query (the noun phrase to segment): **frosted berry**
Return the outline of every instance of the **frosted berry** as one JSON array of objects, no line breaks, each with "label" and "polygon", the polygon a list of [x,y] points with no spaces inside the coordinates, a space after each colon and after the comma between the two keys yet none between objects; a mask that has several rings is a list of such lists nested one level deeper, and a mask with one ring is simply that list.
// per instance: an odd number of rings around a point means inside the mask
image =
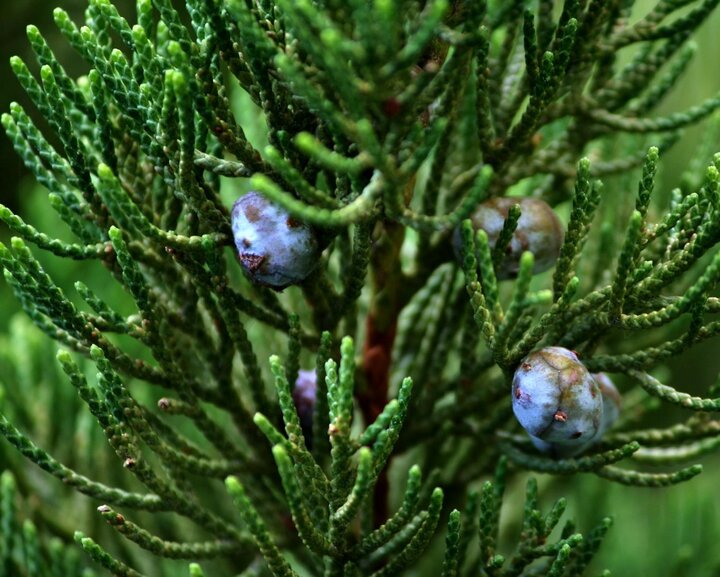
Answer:
[{"label": "frosted berry", "polygon": [[316,401],[317,389],[317,379],[315,371],[303,370],[299,370],[297,379],[292,392],[292,396],[300,422],[306,446],[310,447],[312,438],[313,419]]},{"label": "frosted berry", "polygon": [[[520,258],[523,252],[530,251],[535,256],[533,273],[540,273],[552,267],[557,259],[563,242],[564,230],[560,221],[550,206],[541,199],[532,198],[495,197],[485,201],[478,206],[471,218],[474,230],[482,229],[486,232],[490,247],[494,248],[511,207],[516,204],[520,206],[521,214],[516,229],[506,250],[506,254],[496,271],[497,278],[502,280],[516,277],[519,269]],[[454,237],[455,253],[460,254],[461,236],[458,229]]]},{"label": "frosted berry", "polygon": [[570,458],[578,455],[594,444],[601,440],[602,436],[610,429],[619,416],[622,402],[621,395],[609,377],[603,373],[592,374],[599,387],[603,401],[603,410],[601,423],[598,432],[594,438],[589,442],[575,446],[548,442],[530,435],[533,445],[541,452],[556,458]]},{"label": "frosted berry", "polygon": [[585,367],[574,352],[561,347],[547,347],[529,354],[522,360],[514,375],[512,386],[512,405],[515,416],[528,433],[542,441],[558,445],[582,446],[593,440],[599,432],[603,417],[603,401],[599,385]]},{"label": "frosted berry", "polygon": [[231,217],[233,234],[239,260],[244,270],[253,282],[279,289],[301,282],[309,275],[318,263],[320,251],[315,231],[308,225],[291,216],[285,209],[271,202],[257,192],[249,192],[241,197],[234,203]]},{"label": "frosted berry", "polygon": [[621,408],[621,395],[609,377],[603,373],[596,373],[592,375],[595,379],[599,386],[603,400],[603,416],[597,440],[609,429],[610,429],[619,416]]}]

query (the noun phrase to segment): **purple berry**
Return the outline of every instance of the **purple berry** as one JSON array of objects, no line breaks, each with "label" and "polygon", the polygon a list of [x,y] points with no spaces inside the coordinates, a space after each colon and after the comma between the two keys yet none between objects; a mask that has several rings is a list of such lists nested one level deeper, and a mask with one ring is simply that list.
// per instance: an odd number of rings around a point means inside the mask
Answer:
[{"label": "purple berry", "polygon": [[590,442],[575,446],[548,442],[530,435],[533,445],[541,452],[556,458],[570,458],[575,457],[600,440],[606,431],[610,429],[619,416],[622,402],[620,393],[607,375],[603,373],[592,374],[599,387],[603,401],[603,407],[602,420],[598,432]]},{"label": "purple berry", "polygon": [[[552,267],[557,259],[563,242],[564,232],[562,224],[550,206],[542,200],[537,198],[495,197],[485,201],[479,205],[471,217],[474,230],[483,229],[487,234],[490,248],[494,248],[512,205],[519,204],[521,215],[506,251],[506,255],[496,270],[497,278],[501,280],[515,278],[518,274],[520,259],[523,252],[530,251],[535,256],[533,272],[540,273]],[[456,254],[460,254],[461,238],[458,228],[453,239]]]},{"label": "purple berry", "polygon": [[318,264],[320,252],[316,235],[311,227],[295,218],[281,207],[272,203],[257,192],[249,192],[241,197],[234,203],[231,217],[233,235],[239,258],[244,270],[253,282],[277,289],[281,289],[304,280]]},{"label": "purple berry", "polygon": [[558,445],[582,446],[594,439],[600,429],[603,417],[603,401],[599,385],[573,352],[561,347],[547,347],[526,356],[514,374],[512,386],[512,405],[515,416],[528,433],[542,441]]},{"label": "purple berry", "polygon": [[317,391],[317,379],[315,371],[303,370],[299,370],[297,379],[292,392],[292,396],[300,422],[306,445],[310,449],[312,438],[312,434],[313,422]]}]

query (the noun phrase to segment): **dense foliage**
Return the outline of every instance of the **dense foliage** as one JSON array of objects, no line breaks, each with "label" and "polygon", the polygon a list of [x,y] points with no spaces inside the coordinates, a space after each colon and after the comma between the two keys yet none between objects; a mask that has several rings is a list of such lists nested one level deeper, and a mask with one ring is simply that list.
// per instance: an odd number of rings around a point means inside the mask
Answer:
[{"label": "dense foliage", "polygon": [[[60,345],[57,357],[23,320],[16,319],[1,356],[0,432],[23,456],[99,506],[95,515],[147,554],[121,540],[98,539],[99,528],[78,513],[86,504],[28,468],[3,444],[0,459],[7,469],[0,485],[0,575],[78,575],[85,570],[67,536],[67,517],[77,516],[75,539],[92,559],[116,575],[178,575],[178,565],[161,558],[190,560],[190,575],[458,575],[583,575],[611,523],[608,517],[582,534],[564,517],[565,498],[542,512],[535,478],[528,480],[520,528],[511,545],[501,540],[501,512],[507,485],[522,469],[564,475],[586,472],[623,485],[662,487],[690,480],[702,470],[694,461],[720,445],[719,391],[685,392],[686,383],[661,383],[663,363],[720,332],[720,301],[711,295],[720,271],[720,155],[703,150],[666,207],[652,201],[660,155],[676,141],[680,130],[720,108],[720,95],[664,117],[655,112],[693,58],[692,35],[719,1],[661,0],[638,20],[629,20],[634,2],[626,0],[509,1],[433,0],[189,0],[181,7],[168,0],[139,0],[133,25],[107,0],[90,0],[82,27],[56,8],[56,26],[89,66],[86,77],[72,79],[36,27],[27,28],[39,70],[15,56],[11,68],[46,124],[35,123],[17,102],[1,118],[7,137],[47,194],[57,230],[39,230],[2,205],[0,219],[16,236],[0,249],[4,277],[32,322]],[[531,439],[512,415],[515,371],[535,369],[528,354],[550,346],[579,368],[592,417],[554,411],[552,436],[531,425]],[[32,520],[18,528],[16,488],[31,499],[54,504],[60,516],[43,506],[31,508],[35,523],[59,538],[42,546]],[[48,271],[42,252],[82,263],[71,288]],[[610,414],[595,397],[608,373],[622,391],[622,408]],[[588,432],[579,449],[568,451],[564,423],[582,423]],[[647,413],[674,408],[675,423],[650,426]],[[503,209],[493,231],[480,211]],[[517,400],[528,389],[516,379]]]}]

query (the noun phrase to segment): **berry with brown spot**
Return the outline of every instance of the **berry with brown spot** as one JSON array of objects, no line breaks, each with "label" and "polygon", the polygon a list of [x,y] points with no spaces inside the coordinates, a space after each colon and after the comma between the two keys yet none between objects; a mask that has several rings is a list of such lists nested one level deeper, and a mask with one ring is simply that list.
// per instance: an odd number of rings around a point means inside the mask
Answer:
[{"label": "berry with brown spot", "polygon": [[597,382],[573,352],[561,347],[547,347],[527,355],[515,373],[512,385],[512,405],[515,416],[529,434],[542,443],[534,442],[538,446],[548,448],[545,444],[576,447],[585,446],[599,434],[603,416],[603,399]]},{"label": "berry with brown spot", "polygon": [[253,282],[279,290],[301,282],[309,275],[319,262],[320,251],[316,231],[307,224],[292,216],[283,208],[273,203],[257,192],[249,192],[241,197],[234,203],[232,211],[232,230],[239,260],[246,274]]}]

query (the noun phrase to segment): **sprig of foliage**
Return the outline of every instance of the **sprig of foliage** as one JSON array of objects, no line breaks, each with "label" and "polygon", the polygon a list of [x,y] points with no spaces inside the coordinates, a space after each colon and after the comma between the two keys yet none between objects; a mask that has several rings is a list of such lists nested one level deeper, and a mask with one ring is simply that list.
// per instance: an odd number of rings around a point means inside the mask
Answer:
[{"label": "sprig of foliage", "polygon": [[[662,486],[686,481],[700,472],[699,464],[664,473],[644,466],[683,463],[718,447],[717,390],[703,396],[663,384],[651,371],[720,331],[713,292],[720,268],[720,155],[713,157],[700,177],[689,177],[665,213],[655,212],[659,157],[682,129],[720,108],[718,95],[681,112],[656,117],[656,110],[691,59],[690,37],[718,1],[662,2],[633,25],[628,18],[633,2],[565,1],[556,21],[552,2],[229,0],[188,0],[182,10],[169,0],[137,0],[137,23],[127,22],[110,0],[90,0],[82,27],[58,8],[56,26],[89,66],[85,78],[71,79],[37,27],[27,29],[37,66],[14,56],[10,64],[45,126],[14,102],[1,121],[19,156],[49,193],[49,204],[73,238],[41,231],[0,205],[0,219],[17,237],[0,246],[0,267],[30,319],[63,347],[53,388],[78,392],[57,405],[96,419],[77,423],[107,441],[123,467],[106,476],[38,433],[19,384],[5,383],[0,432],[25,458],[100,504],[99,515],[128,540],[160,557],[213,561],[227,574],[312,574],[387,577],[424,564],[435,533],[446,533],[441,575],[582,575],[611,523],[607,519],[583,538],[568,521],[558,538],[550,537],[566,506],[562,499],[543,515],[534,480],[528,483],[522,529],[512,558],[499,554],[500,511],[510,466],[559,474],[589,473],[627,485]],[[544,345],[574,348],[591,372],[611,372],[631,395],[632,386],[665,403],[693,411],[684,424],[648,430],[630,416],[577,458],[540,456],[510,418],[509,379],[527,353]],[[227,198],[251,187],[318,232],[323,255],[309,278],[279,295],[242,277],[229,255],[233,237]],[[516,279],[506,288],[498,271],[523,218],[518,204],[511,208],[493,248],[486,231],[475,231],[469,218],[483,200],[507,195],[540,197],[555,207],[571,202],[564,241],[551,279],[533,279],[534,251],[522,254]],[[12,480],[3,476],[1,569],[20,567],[16,549],[23,542],[30,576],[42,565],[33,524],[18,535],[12,510]],[[122,576],[153,564],[130,548],[114,550],[79,532],[75,539],[95,562]],[[101,265],[103,282],[62,283],[28,245],[62,258]],[[310,436],[292,396],[300,367],[315,367],[316,389]],[[616,175],[641,170],[636,196],[620,219],[625,204]],[[403,502],[391,512],[391,484],[407,465]],[[20,374],[32,360],[8,357],[4,362]],[[628,137],[652,133],[655,146]],[[445,516],[446,496],[459,507]],[[158,513],[169,513],[175,521],[162,525]],[[202,576],[200,565],[190,564],[189,575]],[[9,460],[20,481],[23,469]],[[106,287],[123,287],[121,298]],[[49,555],[65,556],[57,545]]]}]

